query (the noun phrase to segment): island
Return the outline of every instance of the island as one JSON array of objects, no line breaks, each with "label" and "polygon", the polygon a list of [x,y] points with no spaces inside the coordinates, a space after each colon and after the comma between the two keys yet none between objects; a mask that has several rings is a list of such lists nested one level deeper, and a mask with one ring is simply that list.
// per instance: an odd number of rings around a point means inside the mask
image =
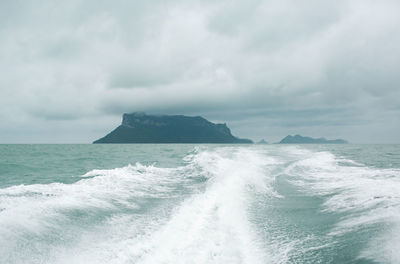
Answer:
[{"label": "island", "polygon": [[261,140],[256,143],[258,144],[268,144],[268,142],[263,139],[261,139]]},{"label": "island", "polygon": [[94,144],[101,143],[230,143],[238,143],[249,144],[253,143],[251,140],[238,138],[232,135],[230,130],[226,124],[216,124],[211,122],[200,116],[195,117],[180,115],[150,115],[140,112],[128,113],[123,114],[121,125],[105,136],[93,142]]},{"label": "island", "polygon": [[288,135],[279,142],[279,144],[345,144],[349,143],[347,141],[342,139],[328,140],[322,137],[323,138],[302,137],[304,136],[299,135],[295,135],[295,136]]}]

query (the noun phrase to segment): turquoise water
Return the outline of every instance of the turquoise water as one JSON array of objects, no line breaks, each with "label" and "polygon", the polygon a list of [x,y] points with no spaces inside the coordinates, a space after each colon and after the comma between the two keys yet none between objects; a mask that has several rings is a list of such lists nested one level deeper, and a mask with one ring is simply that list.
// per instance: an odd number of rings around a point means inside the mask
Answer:
[{"label": "turquoise water", "polygon": [[400,145],[0,145],[0,263],[400,263]]}]

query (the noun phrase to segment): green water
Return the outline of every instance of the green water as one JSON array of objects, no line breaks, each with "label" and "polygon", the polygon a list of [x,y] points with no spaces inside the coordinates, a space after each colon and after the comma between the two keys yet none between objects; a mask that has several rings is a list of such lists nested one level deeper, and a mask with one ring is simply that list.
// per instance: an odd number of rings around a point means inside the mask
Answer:
[{"label": "green water", "polygon": [[124,145],[0,145],[0,257],[0,263],[400,263],[400,145],[210,145],[128,144]]},{"label": "green water", "polygon": [[182,158],[195,147],[192,145],[133,145],[129,144],[123,145],[89,145],[85,144],[69,145],[34,145],[0,145],[0,187],[22,184],[49,183],[53,182],[72,183],[81,179],[80,176],[93,169],[109,169],[121,167],[139,162],[145,165],[154,165],[162,167],[174,167],[183,164]]}]

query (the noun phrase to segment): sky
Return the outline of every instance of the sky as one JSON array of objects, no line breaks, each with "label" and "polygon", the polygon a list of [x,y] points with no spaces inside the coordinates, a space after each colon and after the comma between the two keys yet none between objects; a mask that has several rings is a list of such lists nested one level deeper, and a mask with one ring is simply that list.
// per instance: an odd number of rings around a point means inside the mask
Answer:
[{"label": "sky", "polygon": [[166,0],[139,1],[131,0],[65,0],[0,0],[0,143],[89,143],[105,135],[121,123],[122,113],[140,111],[152,114],[169,114],[200,115],[214,122],[227,123],[234,135],[258,141],[263,138],[269,142],[276,142],[290,133],[316,137],[343,138],[353,143],[400,143],[400,0],[299,1],[293,0],[222,0],[218,1]]}]

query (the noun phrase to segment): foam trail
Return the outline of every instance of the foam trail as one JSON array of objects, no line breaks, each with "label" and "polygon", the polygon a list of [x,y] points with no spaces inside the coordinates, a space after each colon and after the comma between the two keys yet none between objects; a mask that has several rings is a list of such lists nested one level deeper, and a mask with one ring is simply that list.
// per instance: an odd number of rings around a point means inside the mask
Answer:
[{"label": "foam trail", "polygon": [[193,158],[192,163],[199,167],[211,178],[204,192],[196,194],[184,201],[175,211],[171,219],[155,233],[148,234],[145,240],[134,244],[131,249],[132,257],[138,263],[266,263],[269,258],[257,237],[248,218],[247,211],[247,205],[249,201],[249,189],[264,191],[268,189],[261,166],[269,161],[260,158],[254,152],[236,151],[233,155],[227,154],[226,150],[222,152],[203,152]]},{"label": "foam trail", "polygon": [[[304,150],[294,150],[288,149],[289,153],[296,154],[300,151],[302,157],[285,169],[285,174],[290,175],[292,183],[303,188],[306,193],[319,196],[328,197],[325,201],[323,211],[344,215],[329,235],[337,237],[343,236],[350,232],[367,228],[370,229],[375,226],[385,226],[384,231],[381,235],[372,237],[367,248],[362,251],[359,257],[371,259],[380,263],[400,263],[400,216],[400,169],[381,169],[368,167],[356,162],[337,157],[329,152],[315,152]],[[341,166],[342,162],[350,166]]]},{"label": "foam trail", "polygon": [[388,263],[400,263],[400,169],[372,168],[348,159],[338,157],[327,151],[312,151],[301,147],[268,145],[264,146],[206,147],[197,148],[183,159],[182,166],[173,168],[160,168],[138,164],[110,170],[94,170],[87,173],[77,182],[70,184],[58,183],[14,186],[0,189],[0,263],[115,263],[327,263],[369,262]]},{"label": "foam trail", "polygon": [[[144,205],[149,212],[152,208],[157,208],[157,201],[162,201],[166,198],[174,200],[174,196],[185,190],[184,186],[192,180],[184,177],[182,168],[173,169],[149,167],[138,164],[134,166],[129,166],[111,170],[97,170],[89,172],[84,176],[93,178],[83,179],[73,184],[63,184],[59,183],[15,186],[0,190],[0,252],[2,256],[0,263],[55,263],[59,256],[65,252],[70,253],[68,248],[79,251],[73,244],[80,243],[85,249],[93,246],[81,241],[88,237],[97,242],[97,238],[107,238],[95,235],[99,232],[108,233],[107,225],[112,224],[113,219],[126,219],[126,215],[136,214],[140,215]],[[150,213],[141,217],[133,217],[129,218],[131,222],[125,224],[134,225],[139,228],[129,230],[134,234],[146,225],[142,218],[152,218],[156,217]],[[24,249],[22,252],[18,249],[23,245]],[[168,210],[168,204],[165,204],[165,210]],[[157,215],[158,219],[164,215]]]},{"label": "foam trail", "polygon": [[[265,177],[266,167],[273,167],[277,162],[253,150],[237,148],[222,148],[214,151],[198,150],[195,154],[187,156],[187,166],[175,168],[158,168],[139,164],[111,170],[94,170],[84,175],[84,179],[72,184],[23,185],[0,189],[0,252],[3,257],[0,263],[197,263],[264,263],[273,260],[265,244],[260,241],[249,216],[248,208],[254,193],[265,193],[272,196],[276,195],[271,187],[271,179]],[[22,244],[24,248],[23,252],[17,250]]]}]

